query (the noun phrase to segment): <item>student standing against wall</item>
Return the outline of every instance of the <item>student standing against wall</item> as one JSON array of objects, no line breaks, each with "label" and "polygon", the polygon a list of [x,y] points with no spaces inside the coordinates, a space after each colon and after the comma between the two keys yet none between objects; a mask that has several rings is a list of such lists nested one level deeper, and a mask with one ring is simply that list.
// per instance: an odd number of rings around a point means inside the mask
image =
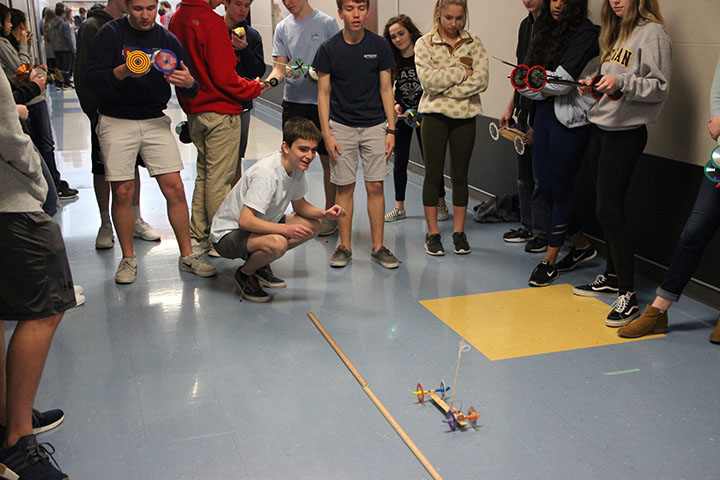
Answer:
[{"label": "student standing against wall", "polygon": [[[618,336],[634,338],[650,334],[666,333],[668,318],[667,312],[675,301],[677,302],[699,264],[704,251],[720,226],[720,190],[714,183],[703,178],[695,203],[680,238],[680,242],[676,249],[662,284],[656,291],[657,295],[652,304],[648,306],[642,316],[634,320],[629,324],[618,329]],[[710,99],[711,117],[708,122],[709,135],[720,144],[720,58],[713,81]],[[710,337],[710,342],[720,344],[720,316],[718,322]],[[715,155],[714,161],[719,162]],[[716,175],[720,174],[716,168]]]},{"label": "student standing against wall", "polygon": [[[539,192],[537,185],[537,174],[533,165],[532,148],[526,148],[522,155],[517,155],[517,179],[520,214],[521,228],[511,230],[503,235],[504,241],[511,243],[521,243],[526,242],[525,251],[531,253],[540,253],[547,250],[547,240],[551,217],[550,207],[545,199]],[[533,137],[534,103],[531,99],[520,95],[518,90],[514,90],[504,113],[499,119],[501,128],[512,126],[514,115],[515,119],[515,127],[526,133],[531,145]],[[528,11],[528,15],[522,22],[519,28],[516,55],[518,65],[525,64],[536,22],[544,4],[544,0],[521,0]]]},{"label": "student standing against wall", "polygon": [[421,129],[425,159],[425,176],[423,186],[423,204],[428,230],[425,240],[425,250],[430,255],[439,256],[445,254],[438,226],[438,206],[439,194],[437,186],[442,182],[446,150],[450,147],[450,168],[453,188],[454,252],[458,254],[469,254],[470,248],[464,230],[468,201],[468,171],[476,134],[476,116],[482,113],[480,93],[486,91],[488,84],[488,60],[486,51],[480,39],[465,30],[468,14],[467,0],[437,0],[434,10],[434,26],[431,32],[420,38],[416,45],[416,68],[424,91],[418,109],[424,115]]},{"label": "student standing against wall", "polygon": [[[395,113],[400,115],[411,110],[417,112],[419,102],[423,92],[415,67],[414,48],[416,42],[422,35],[409,16],[401,15],[392,18],[387,22],[383,35],[390,44],[395,58],[395,65],[392,70],[395,96]],[[413,132],[417,135],[420,151],[422,156],[422,141],[419,128],[410,126],[404,121],[396,121],[396,143],[394,153],[393,180],[394,180],[396,206],[385,215],[385,222],[393,222],[404,219],[406,215],[405,204],[405,195],[407,183],[407,171],[410,155],[410,150]],[[449,214],[445,200],[444,180],[442,180],[439,189],[438,220],[443,221],[449,219]],[[416,117],[412,117],[410,121],[416,121]]]},{"label": "student standing against wall", "polygon": [[[608,248],[606,272],[590,284],[575,287],[574,294],[588,296],[617,289],[617,300],[606,320],[606,325],[612,327],[624,326],[640,314],[634,289],[634,253],[630,228],[625,219],[624,205],[630,180],[647,141],[647,124],[657,120],[669,91],[671,71],[671,40],[660,12],[657,0],[607,0],[602,7],[601,56],[603,61],[600,73],[604,76],[595,87],[604,95],[587,114],[593,125],[589,153],[597,191],[597,216],[603,229]],[[614,102],[608,95],[622,92],[622,98]]]}]

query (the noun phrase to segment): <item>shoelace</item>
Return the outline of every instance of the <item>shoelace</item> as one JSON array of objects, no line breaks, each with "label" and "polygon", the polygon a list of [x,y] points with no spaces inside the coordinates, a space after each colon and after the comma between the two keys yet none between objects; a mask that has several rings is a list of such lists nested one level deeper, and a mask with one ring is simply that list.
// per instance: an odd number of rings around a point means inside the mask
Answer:
[{"label": "shoelace", "polygon": [[26,447],[25,458],[25,463],[35,464],[46,460],[49,458],[59,471],[61,469],[53,456],[56,450],[52,444],[45,442],[43,443],[30,445]]},{"label": "shoelace", "polygon": [[605,276],[603,275],[598,275],[595,280],[591,284],[590,282],[590,286],[599,286],[603,284],[607,280]]},{"label": "shoelace", "polygon": [[610,306],[613,310],[621,314],[629,304],[630,296],[626,294],[618,296],[614,303]]}]

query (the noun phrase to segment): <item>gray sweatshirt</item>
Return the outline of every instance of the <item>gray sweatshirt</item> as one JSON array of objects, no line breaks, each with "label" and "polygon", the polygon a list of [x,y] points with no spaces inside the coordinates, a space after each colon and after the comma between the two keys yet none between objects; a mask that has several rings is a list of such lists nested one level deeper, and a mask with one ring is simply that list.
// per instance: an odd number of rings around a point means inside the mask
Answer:
[{"label": "gray sweatshirt", "polygon": [[[9,80],[15,75],[19,66],[24,63],[29,63],[34,65],[34,60],[32,57],[28,44],[21,44],[19,53],[7,39],[0,37],[0,66]],[[38,95],[26,103],[26,105],[34,105],[46,99],[45,91]]]},{"label": "gray sweatshirt", "polygon": [[0,125],[4,125],[0,130],[0,185],[0,212],[40,212],[47,193],[48,187],[42,173],[39,154],[35,151],[31,139],[23,133],[14,101],[9,82],[4,75],[0,75]]},{"label": "gray sweatshirt", "polygon": [[49,33],[51,45],[54,52],[70,51],[70,52],[75,53],[75,43],[74,36],[71,30],[70,24],[63,18],[55,17],[51,22],[49,26]]},{"label": "gray sweatshirt", "polygon": [[645,22],[636,27],[627,41],[622,45],[616,46],[601,66],[601,75],[615,75],[618,87],[624,96],[618,101],[612,101],[605,95],[588,112],[588,120],[605,130],[628,130],[648,124],[657,120],[669,91],[671,72],[671,41],[665,26],[651,22]]}]

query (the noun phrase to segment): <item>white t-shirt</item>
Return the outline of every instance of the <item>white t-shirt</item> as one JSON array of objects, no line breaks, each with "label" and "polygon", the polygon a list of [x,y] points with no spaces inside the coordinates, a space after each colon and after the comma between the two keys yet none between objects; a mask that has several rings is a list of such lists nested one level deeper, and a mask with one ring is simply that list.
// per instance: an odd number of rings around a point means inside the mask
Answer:
[{"label": "white t-shirt", "polygon": [[[340,31],[336,22],[328,15],[315,9],[311,15],[304,19],[298,20],[291,15],[282,20],[276,27],[273,43],[273,57],[284,56],[291,60],[302,60],[304,64],[311,64],[320,45]],[[318,89],[316,84],[309,82],[304,76],[296,79],[289,78],[285,80],[284,95],[284,101],[306,104],[317,104]]]},{"label": "white t-shirt", "polygon": [[296,170],[289,176],[281,162],[281,152],[261,160],[248,169],[223,202],[214,217],[211,228],[210,237],[211,241],[217,243],[224,235],[240,228],[238,222],[243,206],[247,206],[256,211],[257,217],[263,220],[276,223],[280,221],[290,203],[304,198],[308,189],[303,170]]}]

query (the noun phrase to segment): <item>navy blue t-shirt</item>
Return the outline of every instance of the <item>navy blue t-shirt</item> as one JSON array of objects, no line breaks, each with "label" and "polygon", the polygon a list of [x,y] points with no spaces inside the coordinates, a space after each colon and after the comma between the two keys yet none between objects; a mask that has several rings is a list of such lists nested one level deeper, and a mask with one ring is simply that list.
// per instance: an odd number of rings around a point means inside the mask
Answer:
[{"label": "navy blue t-shirt", "polygon": [[389,44],[384,38],[366,29],[364,36],[360,43],[353,45],[346,43],[341,32],[330,38],[320,46],[312,63],[313,67],[319,72],[330,74],[331,85],[330,118],[335,121],[344,125],[356,127],[369,127],[377,125],[386,120],[380,92],[380,71],[391,69],[394,65],[393,55]]},{"label": "navy blue t-shirt", "polygon": [[[157,49],[167,49],[175,53],[178,59],[178,67],[181,60],[189,68],[190,63],[183,47],[174,35],[166,29],[156,23],[150,31],[143,31],[133,28],[125,16],[105,24],[98,32],[93,41],[88,64],[87,81],[90,88],[98,99],[98,110],[101,114],[117,118],[137,120],[162,117],[171,95],[170,85],[164,78],[163,73],[154,68],[140,78],[129,77],[121,81],[117,79],[113,73],[113,68],[125,63],[124,49],[140,49],[151,52]],[[177,93],[193,99],[198,93],[199,85],[196,80],[194,86],[188,89],[176,88]]]}]

